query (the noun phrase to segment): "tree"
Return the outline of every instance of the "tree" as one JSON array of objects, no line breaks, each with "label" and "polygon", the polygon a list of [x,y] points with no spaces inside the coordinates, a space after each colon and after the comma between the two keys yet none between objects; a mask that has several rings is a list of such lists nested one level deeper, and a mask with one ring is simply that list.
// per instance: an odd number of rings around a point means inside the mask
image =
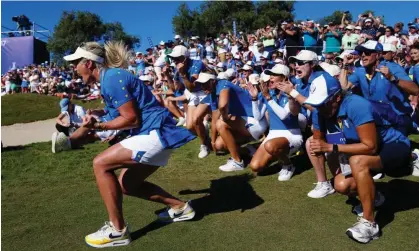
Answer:
[{"label": "tree", "polygon": [[222,32],[232,31],[232,25],[235,20],[237,31],[251,32],[266,26],[267,24],[274,25],[280,21],[293,16],[292,14],[294,2],[266,2],[240,1],[207,1],[202,3],[198,9],[191,11],[185,3],[181,4],[177,10],[177,14],[173,17],[172,22],[175,33],[183,36],[198,35],[202,37],[216,36]]},{"label": "tree", "polygon": [[138,37],[130,35],[126,33],[125,32],[120,22],[115,22],[113,23],[105,23],[104,26],[104,33],[102,37],[105,41],[108,40],[123,40],[129,49],[135,48],[133,47],[140,44],[140,40]]},{"label": "tree", "polygon": [[[331,22],[337,24],[341,24],[341,21],[344,14],[344,11],[335,11],[330,15],[325,17],[317,21],[322,25],[323,25],[327,24]],[[346,15],[346,20],[350,22],[352,21],[352,15],[353,14],[349,13],[347,14]]]},{"label": "tree", "polygon": [[78,11],[76,12],[72,11],[70,12],[64,11],[58,24],[54,28],[54,32],[48,41],[47,48],[53,55],[53,60],[59,64],[63,61],[62,57],[67,54],[75,50],[81,43],[91,41],[96,41],[100,42],[110,38],[111,37],[117,40],[122,40],[131,48],[134,46],[139,44],[140,40],[138,37],[132,36],[125,33],[121,24],[119,23],[103,23],[100,17],[94,13]]}]

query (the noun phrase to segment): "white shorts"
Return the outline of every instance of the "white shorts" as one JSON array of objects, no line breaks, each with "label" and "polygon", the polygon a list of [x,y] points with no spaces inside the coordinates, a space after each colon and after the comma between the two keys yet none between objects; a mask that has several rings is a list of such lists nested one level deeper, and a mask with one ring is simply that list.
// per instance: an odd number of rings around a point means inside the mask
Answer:
[{"label": "white shorts", "polygon": [[122,141],[120,143],[123,147],[132,151],[132,160],[145,164],[155,166],[163,166],[167,165],[167,163],[173,150],[174,149],[165,149],[162,144],[156,130],[152,130],[148,135],[139,135],[133,136]]},{"label": "white shorts", "polygon": [[267,136],[262,143],[262,145],[267,141],[271,139],[278,138],[282,137],[287,139],[289,141],[289,145],[290,149],[289,156],[290,156],[296,153],[301,147],[303,143],[303,138],[300,129],[291,129],[287,130],[270,130]]},{"label": "white shorts", "polygon": [[209,94],[208,94],[203,91],[193,92],[192,93],[188,91],[188,93],[187,94],[187,90],[185,90],[185,94],[186,96],[189,101],[188,106],[198,106],[201,102],[201,101],[205,99]]},{"label": "white shorts", "polygon": [[109,137],[114,136],[120,131],[118,130],[107,130],[105,131],[97,131],[95,132],[96,134],[100,139],[102,141],[108,138]]},{"label": "white shorts", "polygon": [[246,122],[246,127],[249,132],[255,140],[258,140],[261,136],[266,130],[268,126],[266,119],[259,120],[259,121],[254,118],[255,117],[250,117],[242,116],[242,120],[243,118]]}]

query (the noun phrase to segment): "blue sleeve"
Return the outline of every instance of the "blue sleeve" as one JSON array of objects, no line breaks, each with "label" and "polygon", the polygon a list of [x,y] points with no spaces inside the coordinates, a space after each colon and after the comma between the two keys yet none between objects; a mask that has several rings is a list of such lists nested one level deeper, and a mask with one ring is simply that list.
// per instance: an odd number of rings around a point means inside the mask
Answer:
[{"label": "blue sleeve", "polygon": [[396,64],[392,64],[390,65],[386,65],[389,67],[390,71],[398,80],[402,80],[411,81],[410,77],[408,75],[405,71],[400,65]]},{"label": "blue sleeve", "polygon": [[256,62],[256,58],[253,54],[252,63],[255,64]]},{"label": "blue sleeve", "polygon": [[357,99],[355,99],[350,102],[347,107],[347,115],[348,117],[354,124],[357,127],[370,122],[374,121],[373,112],[372,106],[370,102],[365,99],[361,98]]},{"label": "blue sleeve", "polygon": [[194,60],[194,62],[190,73],[191,77],[194,75],[199,75],[199,74],[203,69],[204,67],[202,61],[198,60]]},{"label": "blue sleeve", "polygon": [[353,72],[352,74],[348,76],[348,81],[352,83],[354,86],[358,86],[360,82],[359,78],[356,73],[357,72]]},{"label": "blue sleeve", "polygon": [[106,77],[104,85],[103,88],[106,88],[106,92],[109,96],[109,98],[115,108],[119,108],[119,107],[133,99],[132,95],[130,92],[131,89],[129,85],[129,82],[132,77],[130,78],[128,74],[131,74],[123,70],[121,70],[121,74],[114,74]]}]

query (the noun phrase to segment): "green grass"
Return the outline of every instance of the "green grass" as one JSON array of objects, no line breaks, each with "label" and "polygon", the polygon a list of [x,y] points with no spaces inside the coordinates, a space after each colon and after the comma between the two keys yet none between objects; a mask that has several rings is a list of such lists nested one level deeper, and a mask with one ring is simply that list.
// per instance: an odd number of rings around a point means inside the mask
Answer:
[{"label": "green grass", "polygon": [[[419,184],[417,178],[392,179],[386,178],[377,182],[377,187],[386,195],[386,204],[378,213],[377,220],[383,228],[383,236],[370,244],[362,245],[354,242],[345,235],[345,230],[356,222],[356,216],[351,213],[351,206],[345,203],[347,197],[336,194],[322,199],[310,199],[305,195],[314,187],[315,177],[313,169],[306,170],[295,176],[288,182],[278,182],[276,174],[251,178],[249,170],[230,174],[220,172],[217,167],[225,162],[228,156],[216,156],[212,154],[204,160],[197,159],[199,143],[194,141],[174,152],[167,168],[162,168],[149,179],[184,200],[193,199],[193,204],[201,216],[195,221],[163,225],[155,223],[155,210],[163,209],[163,205],[128,197],[124,197],[124,214],[132,229],[134,240],[130,246],[118,248],[120,250],[298,250],[417,250],[419,243],[417,236],[419,232]],[[26,146],[21,149],[6,149],[2,154],[1,238],[3,250],[94,250],[84,245],[84,236],[98,229],[108,217],[96,186],[91,166],[92,158],[107,147],[103,144],[87,145],[84,150],[75,150],[54,155],[50,151],[50,143],[40,143]],[[307,166],[300,163],[298,167]]]},{"label": "green grass", "polygon": [[[8,95],[1,97],[1,105],[2,109],[1,116],[1,125],[11,125],[17,123],[25,123],[54,118],[60,113],[59,101],[61,100],[58,97],[34,94],[20,94]],[[74,103],[81,105],[87,109],[90,108],[94,108],[103,107],[98,100],[83,103],[79,100],[75,100]]]}]

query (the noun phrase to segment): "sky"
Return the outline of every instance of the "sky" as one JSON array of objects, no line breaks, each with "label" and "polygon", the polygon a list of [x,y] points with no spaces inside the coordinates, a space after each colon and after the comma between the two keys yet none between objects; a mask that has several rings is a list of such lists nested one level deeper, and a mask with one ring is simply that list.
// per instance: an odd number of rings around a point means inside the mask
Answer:
[{"label": "sky", "polygon": [[[63,11],[69,11],[73,10],[88,11],[98,14],[104,22],[112,22],[117,21],[121,22],[126,32],[132,35],[140,36],[142,39],[141,47],[137,49],[143,51],[149,46],[147,37],[151,38],[153,43],[156,44],[162,40],[165,41],[173,39],[172,18],[176,13],[177,8],[182,2],[178,1],[164,2],[152,1],[132,2],[134,1],[122,2],[111,1],[101,2],[58,1],[41,2],[35,1],[25,2],[1,1],[1,25],[12,29],[16,29],[16,24],[11,20],[13,16],[24,14],[37,23],[52,31],[59,20]],[[355,18],[362,12],[369,9],[374,10],[376,15],[384,15],[386,23],[392,25],[400,20],[406,24],[412,21],[415,16],[419,16],[419,2],[383,1],[361,1],[357,2],[351,1],[330,1],[326,2],[312,1],[297,1],[294,7],[295,19],[304,20],[308,18],[316,20],[320,18],[331,14],[334,10],[350,11]],[[186,2],[191,9],[197,8],[203,2],[197,1],[192,2]]]}]

